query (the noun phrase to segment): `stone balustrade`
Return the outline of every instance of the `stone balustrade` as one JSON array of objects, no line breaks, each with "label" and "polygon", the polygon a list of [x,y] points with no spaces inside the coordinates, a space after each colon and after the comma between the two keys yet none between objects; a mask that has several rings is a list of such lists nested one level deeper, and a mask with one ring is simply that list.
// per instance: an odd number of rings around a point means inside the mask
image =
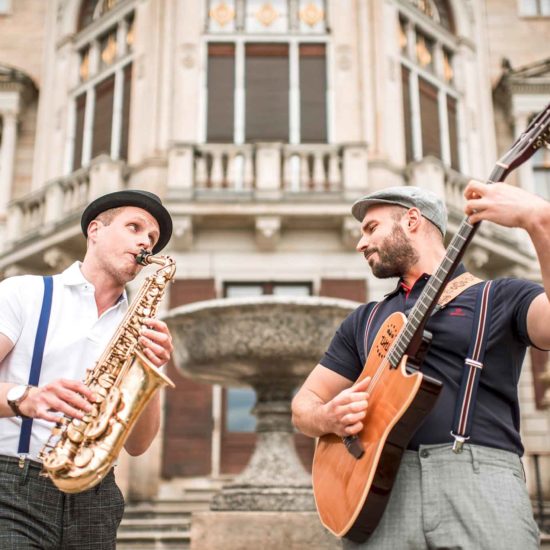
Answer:
[{"label": "stone balustrade", "polygon": [[18,242],[33,236],[47,233],[58,223],[62,222],[72,215],[81,211],[90,199],[90,185],[89,170],[80,170],[67,177],[52,181],[43,188],[11,202],[8,206],[6,244],[8,248]]},{"label": "stone balustrade", "polygon": [[175,197],[185,195],[203,195],[224,193],[229,199],[232,194],[251,194],[260,199],[276,199],[288,193],[344,193],[349,190],[355,196],[360,189],[367,189],[367,157],[365,145],[298,144],[294,145],[280,143],[234,144],[209,144],[200,145],[176,144],[169,151],[168,170],[168,193]]}]

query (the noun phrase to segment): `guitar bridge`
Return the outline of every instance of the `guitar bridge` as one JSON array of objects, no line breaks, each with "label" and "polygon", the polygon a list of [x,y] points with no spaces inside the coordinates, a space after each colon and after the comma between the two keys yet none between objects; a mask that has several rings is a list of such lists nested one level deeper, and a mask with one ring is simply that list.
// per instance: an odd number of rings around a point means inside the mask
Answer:
[{"label": "guitar bridge", "polygon": [[365,451],[361,442],[358,436],[349,436],[341,438],[346,447],[348,451],[354,458],[359,459],[363,456]]}]

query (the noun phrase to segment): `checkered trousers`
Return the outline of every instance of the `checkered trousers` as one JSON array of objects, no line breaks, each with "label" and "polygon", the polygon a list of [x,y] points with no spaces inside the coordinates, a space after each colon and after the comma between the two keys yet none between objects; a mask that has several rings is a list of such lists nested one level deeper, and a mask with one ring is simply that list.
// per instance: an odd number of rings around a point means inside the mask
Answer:
[{"label": "checkered trousers", "polygon": [[107,550],[116,548],[116,532],[124,511],[124,500],[121,492],[115,482],[114,474],[112,470],[100,484],[93,488],[78,494],[66,494],[58,490],[49,478],[40,476],[41,464],[27,460],[21,469],[18,458],[0,456],[0,548],[14,550],[28,550],[32,549],[49,550]]}]

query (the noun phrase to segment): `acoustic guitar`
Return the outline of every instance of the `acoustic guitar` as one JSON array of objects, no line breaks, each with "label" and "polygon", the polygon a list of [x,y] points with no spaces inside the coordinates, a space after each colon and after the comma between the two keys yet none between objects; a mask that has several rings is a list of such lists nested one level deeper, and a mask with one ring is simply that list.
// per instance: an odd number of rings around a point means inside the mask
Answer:
[{"label": "acoustic guitar", "polygon": [[[312,475],[315,500],[322,524],[335,535],[363,543],[375,530],[385,510],[403,453],[416,430],[433,408],[441,388],[441,382],[422,374],[420,367],[429,345],[429,336],[425,330],[426,322],[480,224],[473,224],[465,217],[449,245],[442,263],[431,277],[407,318],[400,312],[390,315],[379,330],[367,357],[364,368],[356,383],[370,375],[371,379],[367,391],[370,395],[363,430],[355,436],[342,438],[332,433],[319,438],[314,455]],[[509,150],[496,164],[487,182],[503,181],[508,174],[532,156],[537,149],[550,142],[550,103],[530,124]]]}]

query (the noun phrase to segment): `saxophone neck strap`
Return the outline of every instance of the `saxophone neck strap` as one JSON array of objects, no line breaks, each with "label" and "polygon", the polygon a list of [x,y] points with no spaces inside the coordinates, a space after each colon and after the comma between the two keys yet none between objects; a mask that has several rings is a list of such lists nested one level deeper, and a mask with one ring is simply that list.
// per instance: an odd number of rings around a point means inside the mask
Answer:
[{"label": "saxophone neck strap", "polygon": [[[34,386],[38,386],[42,364],[44,349],[49,323],[53,293],[53,280],[52,276],[43,276],[44,290],[42,305],[35,339],[28,384]],[[27,455],[30,447],[30,442],[33,420],[32,418],[25,418],[22,422],[18,448],[18,455]]]}]

